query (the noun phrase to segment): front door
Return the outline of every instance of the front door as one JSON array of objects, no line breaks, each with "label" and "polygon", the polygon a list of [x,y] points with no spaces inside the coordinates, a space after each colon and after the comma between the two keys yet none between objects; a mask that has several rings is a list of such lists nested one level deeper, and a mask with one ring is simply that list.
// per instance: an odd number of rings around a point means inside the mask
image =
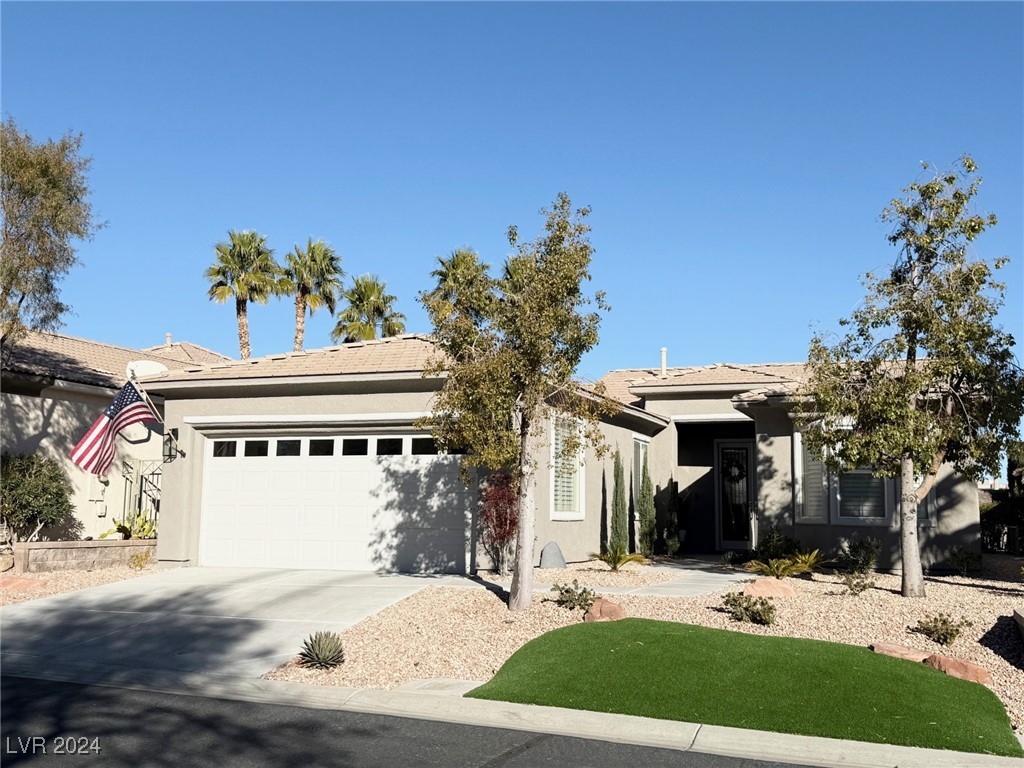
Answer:
[{"label": "front door", "polygon": [[753,520],[755,512],[754,459],[754,441],[735,440],[731,441],[715,441],[715,468],[717,535],[719,550],[747,550],[753,548]]}]

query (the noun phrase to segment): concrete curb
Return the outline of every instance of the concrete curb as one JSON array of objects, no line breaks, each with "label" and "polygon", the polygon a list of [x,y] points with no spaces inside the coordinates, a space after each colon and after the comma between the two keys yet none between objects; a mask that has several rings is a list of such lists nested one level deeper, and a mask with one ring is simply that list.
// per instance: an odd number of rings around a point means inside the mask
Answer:
[{"label": "concrete curb", "polygon": [[462,698],[457,692],[469,686],[455,682],[444,691],[431,691],[429,685],[413,691],[402,691],[315,686],[301,683],[213,675],[137,670],[99,665],[61,663],[60,671],[38,657],[6,655],[0,670],[6,675],[85,684],[314,708],[348,711],[517,730],[743,758],[834,768],[1021,768],[1024,761],[1013,758],[738,729],[622,715]]}]

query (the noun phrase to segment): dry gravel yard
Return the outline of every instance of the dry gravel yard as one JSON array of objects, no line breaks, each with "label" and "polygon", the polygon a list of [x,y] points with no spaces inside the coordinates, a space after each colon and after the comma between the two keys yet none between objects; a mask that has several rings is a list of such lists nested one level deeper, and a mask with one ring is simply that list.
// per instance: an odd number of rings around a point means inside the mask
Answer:
[{"label": "dry gravel yard", "polygon": [[[534,569],[534,582],[539,585],[556,584],[570,584],[576,579],[582,586],[636,588],[679,579],[685,577],[685,572],[679,569],[669,568],[659,569],[633,564],[626,565],[615,573],[605,564],[597,559],[585,562],[568,564],[565,569]],[[493,571],[479,571],[480,577],[487,581],[496,582],[507,586],[511,581],[511,576],[500,577]]]},{"label": "dry gravel yard", "polygon": [[[13,604],[138,577],[154,571],[153,565],[140,570],[133,570],[126,565],[122,565],[88,571],[69,570],[26,574],[15,574],[12,570],[0,575],[0,606]],[[29,581],[38,582],[38,586],[28,584]]]},{"label": "dry gravel yard", "polygon": [[[976,662],[992,672],[994,691],[1005,704],[1015,729],[1024,728],[1024,646],[1012,620],[1012,610],[1024,606],[1024,583],[1005,581],[944,577],[928,579],[928,597],[921,601],[900,598],[897,576],[875,575],[876,587],[855,598],[848,595],[838,576],[816,576],[814,580],[789,579],[798,592],[796,598],[777,599],[778,622],[772,627],[735,623],[719,609],[722,593],[694,598],[673,598],[615,595],[610,598],[623,605],[630,616],[683,622],[766,635],[794,636],[863,645],[876,641],[891,642]],[[334,672],[307,671],[291,662],[267,674],[267,678],[354,687],[394,688],[417,679],[442,678],[487,680],[516,649],[541,633],[581,620],[581,614],[563,609],[537,595],[530,610],[511,614],[499,596],[479,588],[428,588],[344,632],[346,662]],[[940,612],[967,618],[973,623],[948,650],[920,635],[907,630],[927,614]],[[581,585],[597,585],[597,581],[581,578]]]}]

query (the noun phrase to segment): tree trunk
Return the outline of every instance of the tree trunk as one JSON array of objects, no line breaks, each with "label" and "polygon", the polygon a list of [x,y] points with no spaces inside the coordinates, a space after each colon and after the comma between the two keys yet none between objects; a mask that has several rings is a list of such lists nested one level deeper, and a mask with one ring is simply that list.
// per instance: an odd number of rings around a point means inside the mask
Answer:
[{"label": "tree trunk", "polygon": [[236,298],[236,316],[238,327],[238,331],[241,359],[245,360],[249,358],[251,354],[248,322],[247,315],[247,301],[244,299]]},{"label": "tree trunk", "polygon": [[518,499],[519,517],[517,532],[515,558],[509,602],[509,610],[526,610],[532,603],[532,592],[534,539],[536,499],[536,441],[532,434],[533,430],[533,415],[523,414],[520,423],[520,478]]},{"label": "tree trunk", "polygon": [[304,335],[304,324],[306,313],[306,297],[300,290],[295,297],[295,321],[294,352],[301,352],[303,349]]},{"label": "tree trunk", "polygon": [[918,500],[915,486],[914,463],[910,456],[904,455],[900,460],[901,474],[900,480],[901,488],[900,503],[901,535],[902,597],[925,597],[925,592],[918,537]]}]

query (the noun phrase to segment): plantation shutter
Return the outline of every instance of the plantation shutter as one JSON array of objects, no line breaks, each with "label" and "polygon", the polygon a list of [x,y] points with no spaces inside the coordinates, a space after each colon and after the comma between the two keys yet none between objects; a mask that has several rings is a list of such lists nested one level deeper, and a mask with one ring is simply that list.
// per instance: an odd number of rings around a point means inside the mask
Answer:
[{"label": "plantation shutter", "polygon": [[564,448],[573,428],[572,422],[562,419],[556,419],[554,430],[554,485],[553,492],[555,513],[567,515],[577,513],[579,504],[579,484],[578,480],[579,466],[576,456],[566,455]]},{"label": "plantation shutter", "polygon": [[873,477],[870,471],[858,470],[839,474],[839,509],[841,517],[864,518],[886,518],[885,479]]},{"label": "plantation shutter", "polygon": [[648,444],[643,441],[634,439],[633,444],[633,466],[632,487],[634,501],[639,499],[643,468],[647,460],[648,448]]},{"label": "plantation shutter", "polygon": [[803,470],[801,479],[802,487],[802,502],[801,519],[809,521],[824,521],[826,516],[827,488],[827,474],[824,464],[809,453],[805,445],[801,445]]}]

